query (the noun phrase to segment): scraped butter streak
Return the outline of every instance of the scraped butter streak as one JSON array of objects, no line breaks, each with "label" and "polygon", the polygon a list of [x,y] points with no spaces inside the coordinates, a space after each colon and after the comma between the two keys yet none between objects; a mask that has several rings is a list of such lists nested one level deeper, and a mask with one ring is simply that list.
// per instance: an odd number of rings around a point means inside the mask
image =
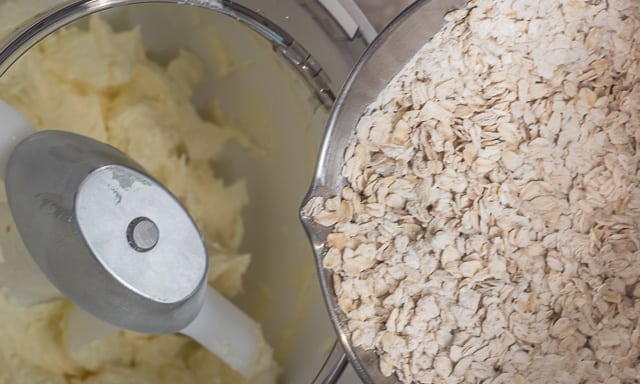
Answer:
[{"label": "scraped butter streak", "polygon": [[222,1],[218,0],[180,0],[177,4],[181,4],[192,5],[211,9],[222,9],[223,7]]},{"label": "scraped butter streak", "polygon": [[[226,296],[233,297],[241,288],[241,278],[248,265],[250,256],[237,253],[243,234],[241,210],[248,202],[246,187],[242,181],[227,186],[213,175],[210,165],[234,133],[229,128],[202,119],[189,101],[193,88],[201,79],[204,70],[200,61],[188,51],[182,51],[165,67],[147,60],[138,29],[115,33],[101,18],[93,17],[86,31],[71,27],[57,32],[33,48],[0,79],[0,97],[26,116],[36,127],[76,132],[113,145],[137,160],[155,177],[167,186],[189,209],[207,241],[210,263],[209,282]],[[261,345],[253,377],[247,382],[217,358],[183,335],[146,335],[123,331],[70,352],[64,345],[61,325],[71,304],[62,299],[26,307],[15,305],[12,298],[0,295],[0,383],[245,383],[258,384],[275,383],[277,369],[270,346]],[[0,11],[0,25],[5,25],[12,20],[1,20],[8,15]],[[1,244],[3,254],[14,251]],[[1,230],[9,228],[2,221]]]}]

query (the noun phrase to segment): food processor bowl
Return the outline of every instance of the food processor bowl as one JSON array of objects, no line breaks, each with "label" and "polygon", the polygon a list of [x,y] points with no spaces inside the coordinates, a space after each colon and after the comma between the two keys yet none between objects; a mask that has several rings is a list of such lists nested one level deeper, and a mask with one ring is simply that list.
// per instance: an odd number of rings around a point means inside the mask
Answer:
[{"label": "food processor bowl", "polygon": [[244,280],[244,292],[234,301],[261,323],[269,343],[274,347],[276,359],[283,369],[280,379],[282,383],[327,383],[336,381],[346,363],[339,348],[329,357],[336,336],[324,308],[312,256],[296,213],[300,199],[304,194],[334,97],[354,61],[364,47],[364,43],[352,41],[336,46],[325,35],[313,33],[322,30],[310,19],[290,20],[308,29],[323,55],[317,59],[283,29],[263,16],[263,11],[252,10],[230,1],[183,0],[179,1],[109,0],[60,1],[24,0],[14,16],[25,21],[14,31],[0,25],[0,76],[19,62],[20,56],[53,32],[69,24],[84,26],[90,14],[99,13],[117,30],[138,26],[148,56],[160,63],[165,63],[182,48],[192,51],[206,66],[205,79],[197,87],[192,101],[196,107],[203,110],[210,99],[216,100],[225,117],[256,142],[260,153],[249,153],[238,145],[229,144],[220,161],[213,165],[214,172],[228,183],[240,179],[246,180],[250,203],[244,212],[245,234],[241,251],[252,253],[253,259]]}]

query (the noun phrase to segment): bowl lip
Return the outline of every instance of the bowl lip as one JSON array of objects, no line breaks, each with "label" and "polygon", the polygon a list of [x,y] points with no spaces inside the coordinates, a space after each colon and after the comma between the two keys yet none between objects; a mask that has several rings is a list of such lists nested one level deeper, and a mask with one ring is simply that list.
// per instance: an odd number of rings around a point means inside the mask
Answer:
[{"label": "bowl lip", "polygon": [[[415,56],[424,44],[440,30],[446,13],[460,8],[466,4],[468,0],[417,0],[397,16],[374,40],[361,57],[351,72],[338,96],[330,117],[317,161],[312,183],[302,203],[299,215],[314,253],[318,276],[325,303],[339,340],[350,363],[364,384],[401,384],[397,375],[385,376],[380,372],[378,355],[372,350],[366,351],[360,347],[353,346],[351,342],[347,316],[340,308],[333,285],[334,276],[330,270],[323,267],[322,262],[327,251],[326,242],[327,235],[332,232],[332,227],[325,227],[314,222],[312,217],[307,214],[305,207],[317,198],[325,199],[341,195],[341,190],[348,184],[340,172],[344,161],[344,149],[354,141],[356,123],[377,98],[379,93],[390,83]],[[350,126],[341,120],[345,111],[354,97],[359,96],[362,74],[366,67],[387,44],[391,44],[390,39],[396,32],[401,33],[409,31],[402,29],[409,20],[417,18],[429,8],[434,8],[441,13],[442,23],[413,49],[405,60],[395,61],[392,73],[374,93],[359,111],[356,119],[350,121]],[[326,173],[331,170],[338,173],[333,180]],[[345,143],[345,136],[339,136],[346,129],[349,133]],[[336,138],[344,140],[336,144]],[[339,169],[329,168],[337,165]]]}]

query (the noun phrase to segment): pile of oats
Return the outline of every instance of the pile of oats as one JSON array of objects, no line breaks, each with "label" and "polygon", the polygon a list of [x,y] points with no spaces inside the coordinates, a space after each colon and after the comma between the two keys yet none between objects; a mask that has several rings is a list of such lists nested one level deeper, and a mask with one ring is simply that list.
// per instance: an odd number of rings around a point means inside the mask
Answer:
[{"label": "pile of oats", "polygon": [[390,84],[357,124],[357,138],[346,150],[343,174],[349,183],[340,196],[324,201],[312,200],[305,210],[316,222],[333,228],[323,266],[333,271],[339,305],[348,317],[352,343],[378,353],[383,374],[396,374],[403,383],[461,382],[520,383],[636,382],[640,375],[640,90],[640,0],[476,0],[447,16],[447,23]]}]

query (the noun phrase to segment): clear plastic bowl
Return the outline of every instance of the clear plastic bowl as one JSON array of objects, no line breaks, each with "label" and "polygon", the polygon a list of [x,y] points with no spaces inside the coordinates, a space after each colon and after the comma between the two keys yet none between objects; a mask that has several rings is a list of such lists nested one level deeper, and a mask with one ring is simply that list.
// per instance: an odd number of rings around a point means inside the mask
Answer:
[{"label": "clear plastic bowl", "polygon": [[[257,159],[236,147],[227,148],[223,160],[224,168],[217,170],[227,180],[246,179],[250,196],[250,203],[244,214],[245,234],[242,250],[253,254],[252,263],[245,277],[244,292],[235,301],[261,323],[268,341],[275,347],[276,357],[283,368],[280,383],[311,383],[327,359],[335,337],[320,291],[313,256],[296,213],[312,174],[317,152],[334,97],[364,44],[355,42],[337,44],[324,35],[320,27],[298,7],[283,11],[283,1],[261,1],[262,10],[257,12],[234,3],[221,1],[146,1],[90,0],[80,1],[20,0],[20,6],[2,12],[13,12],[17,27],[0,25],[0,76],[24,53],[47,35],[68,24],[86,22],[86,15],[99,12],[117,29],[140,25],[144,44],[151,57],[161,62],[175,55],[179,48],[188,48],[207,65],[206,79],[197,89],[193,102],[198,108],[213,98],[238,127],[258,138],[266,152],[264,157]],[[265,12],[281,17],[280,22],[305,33],[303,40],[316,48],[314,57],[286,32],[263,16]],[[212,47],[220,43],[236,61],[248,64],[226,76],[216,76],[216,72],[224,70],[224,55]],[[329,360],[317,382],[331,382],[344,366],[345,360],[338,355],[336,360]],[[212,46],[211,39],[219,39]]]}]

